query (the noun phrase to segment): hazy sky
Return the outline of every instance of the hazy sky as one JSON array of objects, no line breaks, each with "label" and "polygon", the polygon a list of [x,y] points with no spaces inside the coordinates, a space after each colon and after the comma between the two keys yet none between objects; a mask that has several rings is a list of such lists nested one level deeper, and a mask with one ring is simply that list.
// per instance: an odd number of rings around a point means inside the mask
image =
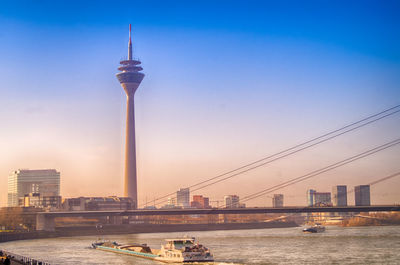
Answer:
[{"label": "hazy sky", "polygon": [[[61,172],[61,192],[64,197],[84,196],[122,195],[126,97],[115,76],[120,59],[127,56],[128,24],[132,22],[134,55],[140,58],[146,75],[136,94],[136,116],[139,199],[142,203],[273,153],[400,103],[400,1],[329,1],[33,1],[0,1],[0,205],[6,205],[7,177],[11,171],[20,168],[40,169],[55,168]],[[211,201],[221,200],[227,194],[246,195],[316,169],[400,137],[400,114],[391,117],[320,146],[196,193],[211,197]],[[307,187],[329,192],[335,184],[357,185],[367,183],[400,170],[400,145],[284,190],[286,205],[305,205]],[[372,203],[400,203],[400,177],[371,187]],[[265,196],[247,204],[271,206],[271,199]],[[354,203],[354,197],[349,195],[349,203]]]}]

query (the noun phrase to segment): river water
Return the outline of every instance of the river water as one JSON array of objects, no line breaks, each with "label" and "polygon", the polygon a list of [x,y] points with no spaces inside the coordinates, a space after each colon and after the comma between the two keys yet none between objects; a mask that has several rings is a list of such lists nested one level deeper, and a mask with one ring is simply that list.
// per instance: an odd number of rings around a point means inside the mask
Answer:
[{"label": "river water", "polygon": [[[185,234],[198,238],[200,243],[208,247],[212,252],[216,261],[214,264],[230,264],[234,265],[245,264],[376,264],[400,264],[400,226],[384,226],[380,227],[327,227],[326,232],[314,234],[302,234],[302,228],[285,228],[246,230],[190,232]],[[18,254],[40,259],[55,264],[121,264],[158,265],[162,263],[130,256],[90,249],[90,244],[98,238],[95,236],[82,236],[32,240],[28,240],[0,243],[0,249],[4,249]],[[104,236],[104,238],[121,243],[145,243],[154,248],[160,248],[160,244],[167,238],[182,237],[185,233],[154,233],[142,234],[110,235]]]}]

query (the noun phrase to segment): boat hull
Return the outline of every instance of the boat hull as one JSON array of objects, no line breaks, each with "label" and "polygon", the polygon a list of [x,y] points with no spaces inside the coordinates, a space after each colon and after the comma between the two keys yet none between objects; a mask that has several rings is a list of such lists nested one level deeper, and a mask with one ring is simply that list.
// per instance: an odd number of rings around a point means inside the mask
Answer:
[{"label": "boat hull", "polygon": [[204,258],[200,258],[194,257],[190,258],[164,257],[159,255],[147,253],[145,253],[129,250],[110,247],[100,245],[92,244],[93,248],[100,250],[112,252],[120,254],[130,255],[133,256],[147,259],[154,260],[166,263],[173,263],[180,262],[184,263],[203,262],[212,262],[214,261],[212,257],[212,256]]},{"label": "boat hull", "polygon": [[325,228],[323,227],[309,227],[311,228],[307,228],[303,229],[303,232],[306,233],[320,233],[325,231]]},{"label": "boat hull", "polygon": [[104,251],[108,251],[116,253],[129,255],[144,258],[149,259],[153,259],[153,260],[159,257],[158,255],[146,253],[136,252],[136,251],[120,249],[116,248],[101,246],[96,246],[95,249],[103,250]]}]

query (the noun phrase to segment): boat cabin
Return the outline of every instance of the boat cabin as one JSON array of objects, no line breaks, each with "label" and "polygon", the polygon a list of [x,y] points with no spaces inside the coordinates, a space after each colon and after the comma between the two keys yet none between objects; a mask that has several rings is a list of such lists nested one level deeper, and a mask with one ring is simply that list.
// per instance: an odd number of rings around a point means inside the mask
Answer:
[{"label": "boat cabin", "polygon": [[184,249],[187,247],[192,247],[194,244],[195,240],[194,236],[193,238],[167,239],[166,238],[167,243],[164,247],[166,248],[164,249]]}]

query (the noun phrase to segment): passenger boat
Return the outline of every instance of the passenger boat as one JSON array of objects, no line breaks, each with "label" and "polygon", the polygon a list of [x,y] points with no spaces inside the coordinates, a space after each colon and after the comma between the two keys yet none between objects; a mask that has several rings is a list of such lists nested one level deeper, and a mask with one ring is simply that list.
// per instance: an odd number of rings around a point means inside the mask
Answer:
[{"label": "passenger boat", "polygon": [[306,228],[303,229],[303,232],[308,233],[318,233],[323,232],[325,231],[325,227],[321,225],[317,224],[316,225]]},{"label": "passenger boat", "polygon": [[146,244],[138,244],[122,245],[116,242],[96,242],[92,244],[92,248],[101,250],[130,255],[143,258],[155,260],[168,263],[179,262],[211,262],[214,260],[212,255],[208,249],[204,246],[195,242],[195,238],[183,237],[185,238],[170,239],[166,239],[167,243],[161,246],[161,249],[152,249]]}]

